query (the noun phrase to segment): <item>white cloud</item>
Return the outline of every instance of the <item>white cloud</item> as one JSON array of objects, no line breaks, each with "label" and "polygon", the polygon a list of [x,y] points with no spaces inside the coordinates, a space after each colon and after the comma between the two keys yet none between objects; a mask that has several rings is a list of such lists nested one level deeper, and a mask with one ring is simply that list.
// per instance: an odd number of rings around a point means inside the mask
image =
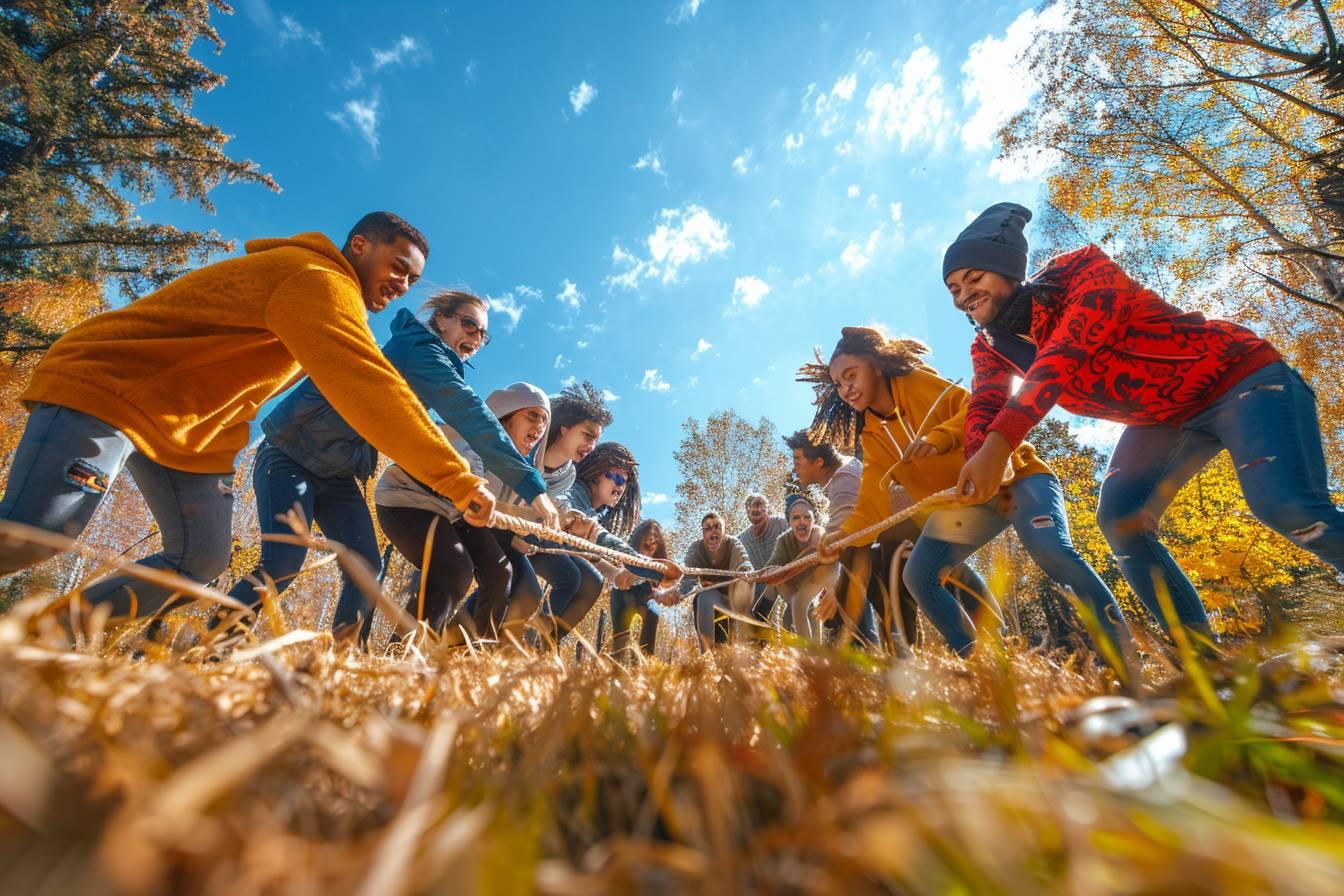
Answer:
[{"label": "white cloud", "polygon": [[857,275],[867,268],[881,252],[898,250],[904,243],[904,235],[901,225],[897,222],[892,233],[888,233],[886,224],[880,225],[870,233],[864,241],[852,240],[847,244],[840,257],[840,262],[852,276]]},{"label": "white cloud", "polygon": [[608,389],[603,389],[601,394],[604,401],[608,403],[614,402],[620,400],[620,396]]},{"label": "white cloud", "polygon": [[569,91],[569,101],[576,115],[582,115],[597,95],[597,90],[585,80]]},{"label": "white cloud", "polygon": [[686,382],[686,386],[689,388],[695,388],[698,384],[699,381],[698,376],[689,376]]},{"label": "white cloud", "polygon": [[876,53],[870,49],[866,48],[857,52],[855,62],[857,68],[867,68],[876,58]]},{"label": "white cloud", "polygon": [[770,286],[757,277],[750,275],[736,278],[734,282],[732,301],[733,307],[755,308],[771,290]]},{"label": "white cloud", "polygon": [[283,13],[280,18],[280,27],[277,33],[277,39],[281,45],[291,42],[304,43],[311,43],[319,49],[325,49],[320,32],[307,29],[291,16]]},{"label": "white cloud", "polygon": [[562,281],[562,290],[554,297],[558,300],[565,303],[572,309],[578,309],[584,299],[584,295],[571,280],[566,279]]},{"label": "white cloud", "polygon": [[585,340],[577,340],[576,343],[576,348],[579,350],[583,350],[588,348],[589,342]]},{"label": "white cloud", "polygon": [[528,299],[537,299],[542,297],[542,290],[524,285],[520,285],[514,288],[516,292]]},{"label": "white cloud", "polygon": [[892,202],[889,207],[890,215],[893,222],[900,224],[903,219],[903,204],[898,202]]},{"label": "white cloud", "polygon": [[990,161],[987,173],[1005,185],[1042,178],[1047,172],[1062,160],[1062,153],[1052,148],[1045,148],[1038,150],[1023,150],[1009,154],[1002,153]]},{"label": "white cloud", "polygon": [[697,360],[706,352],[713,347],[712,344],[703,338],[699,338],[697,345],[691,356],[691,360]]},{"label": "white cloud", "polygon": [[802,148],[805,141],[805,135],[801,133],[791,133],[786,135],[783,145],[785,150],[790,153]]},{"label": "white cloud", "polygon": [[844,123],[845,109],[855,92],[857,84],[857,73],[851,73],[838,79],[830,91],[819,93],[813,105],[813,111],[818,124],[819,133],[823,137],[829,136],[839,130]]},{"label": "white cloud", "polygon": [[515,330],[525,310],[524,303],[515,298],[515,292],[524,296],[537,292],[525,286],[517,286],[514,290],[497,297],[493,296],[486,296],[487,309],[490,313],[503,315],[508,321],[504,326],[505,331],[511,333]]},{"label": "white cloud", "polygon": [[572,375],[564,377],[561,381],[562,388],[566,388],[575,385],[577,382],[577,378]]},{"label": "white cloud", "polygon": [[695,17],[705,0],[682,0],[677,7],[669,16],[666,21],[670,24],[681,24]]},{"label": "white cloud", "polygon": [[847,140],[836,145],[835,152],[842,157],[848,156],[852,153],[854,148],[852,143]]},{"label": "white cloud", "polygon": [[659,374],[658,369],[647,369],[644,373],[643,378],[636,388],[650,392],[663,393],[670,391],[671,387]]},{"label": "white cloud", "polygon": [[775,210],[779,209],[782,205],[781,200],[777,197],[771,200],[768,207],[771,210]]},{"label": "white cloud", "polygon": [[849,184],[847,191],[847,198],[857,198],[861,192],[859,184]]},{"label": "white cloud", "polygon": [[376,155],[379,143],[378,122],[379,96],[377,90],[366,100],[351,99],[347,101],[340,112],[328,112],[328,117],[339,124],[345,129],[356,133],[366,141]]},{"label": "white cloud", "polygon": [[644,505],[653,506],[664,504],[669,501],[669,494],[658,492],[645,492],[642,496],[642,502]]},{"label": "white cloud", "polygon": [[473,59],[468,62],[464,68],[464,83],[467,85],[475,84],[477,80],[477,75],[478,61]]},{"label": "white cloud", "polygon": [[1081,444],[1109,453],[1113,449],[1125,428],[1124,424],[1103,420],[1082,418],[1070,415],[1067,419],[1073,434]]},{"label": "white cloud", "polygon": [[700,263],[711,256],[724,254],[731,246],[726,225],[701,206],[690,204],[680,209],[663,209],[660,213],[660,221],[645,241],[648,252],[648,258],[641,258],[616,243],[612,253],[613,265],[624,270],[608,277],[605,282],[609,285],[633,290],[641,280],[659,278],[665,284],[676,282],[682,266]]},{"label": "white cloud", "polygon": [[683,95],[683,91],[679,86],[675,86],[671,94],[670,102],[673,107],[677,107]]},{"label": "white cloud", "polygon": [[753,152],[752,148],[748,148],[742,153],[735,157],[732,163],[732,167],[735,173],[740,176],[747,174],[750,168]]},{"label": "white cloud", "polygon": [[1027,64],[1028,50],[1039,35],[1065,30],[1071,22],[1072,10],[1071,4],[1054,4],[1040,11],[1028,8],[1011,23],[1002,37],[987,36],[972,44],[961,67],[963,78],[961,85],[963,101],[974,110],[959,131],[962,142],[967,149],[991,149],[998,130],[1015,115],[1026,108],[1040,86]]},{"label": "white cloud", "polygon": [[391,46],[384,50],[371,49],[373,60],[370,67],[375,72],[390,65],[401,65],[413,67],[428,59],[429,55],[428,48],[414,37],[403,35]]},{"label": "white cloud", "polygon": [[889,142],[898,139],[902,152],[919,143],[941,144],[953,118],[944,98],[943,79],[938,73],[939,59],[928,47],[920,46],[914,50],[901,66],[900,83],[886,82],[873,87],[866,98],[865,107],[869,113],[868,120],[859,127],[872,141],[881,138]]},{"label": "white cloud", "polygon": [[554,369],[561,369],[569,365],[569,360],[564,357],[563,354],[557,354],[554,361],[553,366]]},{"label": "white cloud", "polygon": [[667,176],[664,163],[658,150],[651,148],[644,154],[640,157],[632,167],[633,170],[648,170],[657,175],[666,179]]}]

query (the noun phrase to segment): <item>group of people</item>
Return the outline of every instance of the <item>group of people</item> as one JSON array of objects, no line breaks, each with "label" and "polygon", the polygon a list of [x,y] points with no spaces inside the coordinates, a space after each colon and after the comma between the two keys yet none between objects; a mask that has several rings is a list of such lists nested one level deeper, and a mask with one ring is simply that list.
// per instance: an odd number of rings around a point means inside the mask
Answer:
[{"label": "group of people", "polygon": [[[309,522],[377,570],[383,560],[366,496],[381,451],[391,459],[372,490],[378,527],[421,577],[405,609],[439,636],[555,641],[585,617],[609,585],[615,649],[629,652],[634,619],[641,619],[639,647],[652,650],[660,612],[693,594],[695,626],[704,648],[727,636],[727,620],[750,612],[763,621],[782,598],[786,624],[803,637],[824,638],[827,625],[903,652],[916,642],[920,610],[954,652],[970,653],[979,628],[1002,616],[994,596],[967,560],[1010,525],[1043,572],[1089,608],[1106,640],[1123,649],[1129,629],[1115,597],[1070,542],[1061,484],[1025,439],[1052,407],[1126,424],[1102,487],[1098,520],[1130,585],[1157,620],[1214,639],[1200,597],[1156,536],[1159,519],[1178,488],[1224,447],[1232,454],[1249,506],[1267,525],[1344,571],[1344,521],[1331,501],[1312,391],[1271,346],[1244,327],[1176,309],[1131,279],[1094,245],[1062,255],[1028,279],[1027,208],[1005,202],[985,210],[946,251],[942,277],[954,304],[975,326],[970,390],[941,378],[925,361],[926,346],[863,327],[844,328],[831,356],[799,370],[818,395],[813,425],[786,438],[799,483],[827,496],[824,520],[807,495],[791,495],[778,515],[760,494],[747,499],[748,528],[733,536],[716,509],[703,515],[700,538],[674,563],[659,522],[641,518],[638,464],[628,448],[601,438],[614,419],[600,392],[585,381],[554,394],[520,381],[482,397],[466,383],[467,361],[490,344],[488,303],[467,291],[436,291],[417,313],[398,311],[388,341],[378,347],[366,319],[406,293],[428,262],[429,245],[417,228],[387,211],[363,216],[340,247],[318,233],[248,242],[245,255],[201,268],[134,302],[86,321],[59,339],[36,369],[23,399],[30,412],[0,507],[0,519],[78,537],[122,469],[130,470],[160,528],[163,550],[140,563],[205,583],[224,573],[230,559],[233,465],[261,405],[293,387],[265,418],[252,474],[262,534],[284,535]],[[250,625],[266,593],[283,591],[303,567],[308,548],[294,538],[264,540],[258,567],[234,585],[220,623]],[[83,587],[81,597],[120,618],[158,613],[178,594],[171,582],[117,574]],[[347,576],[334,615],[333,627],[353,640],[367,639],[374,607]],[[0,543],[0,575],[34,565],[60,549],[10,532]],[[601,554],[498,527],[497,508],[602,548]],[[781,567],[809,554],[813,562],[801,575]],[[939,494],[956,496],[930,508],[914,505]]]}]

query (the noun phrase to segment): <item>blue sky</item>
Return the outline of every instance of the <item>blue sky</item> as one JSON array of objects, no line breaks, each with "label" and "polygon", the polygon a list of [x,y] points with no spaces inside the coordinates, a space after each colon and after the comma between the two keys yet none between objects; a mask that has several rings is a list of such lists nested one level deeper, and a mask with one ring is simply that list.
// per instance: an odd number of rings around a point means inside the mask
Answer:
[{"label": "blue sky", "polygon": [[399,212],[425,231],[432,249],[422,285],[372,322],[381,339],[397,307],[416,307],[435,286],[462,286],[491,297],[493,343],[478,356],[468,380],[482,393],[522,378],[555,393],[570,376],[590,380],[615,396],[609,437],[626,443],[639,458],[647,513],[670,520],[677,474],[672,458],[683,420],[732,406],[751,420],[767,415],[786,433],[811,420],[810,392],[792,380],[816,344],[829,352],[844,325],[880,323],[892,333],[925,339],[942,374],[969,377],[970,326],[952,308],[939,279],[941,251],[973,213],[1000,199],[1034,205],[1041,186],[1030,161],[999,159],[993,131],[1032,96],[1030,77],[1015,63],[1035,30],[1059,25],[1026,3],[796,2],[785,5],[708,0],[611,3],[359,4],[242,0],[215,22],[227,46],[208,60],[229,82],[196,102],[197,116],[231,133],[230,155],[254,159],[284,187],[278,196],[255,186],[222,186],[212,193],[215,215],[162,198],[141,210],[146,219],[213,229],[237,241],[318,229],[339,240],[358,215],[379,207]]}]

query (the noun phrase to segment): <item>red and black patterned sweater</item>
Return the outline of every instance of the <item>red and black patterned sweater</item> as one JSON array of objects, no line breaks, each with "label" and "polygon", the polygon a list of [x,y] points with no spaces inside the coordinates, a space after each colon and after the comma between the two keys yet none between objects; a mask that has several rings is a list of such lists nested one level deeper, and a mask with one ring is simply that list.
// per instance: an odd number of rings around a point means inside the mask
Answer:
[{"label": "red and black patterned sweater", "polygon": [[[975,455],[989,431],[998,431],[1015,448],[1056,403],[1074,414],[1130,424],[1182,424],[1214,401],[1245,376],[1281,358],[1274,347],[1245,327],[1174,307],[1127,276],[1101,249],[1093,245],[1056,257],[1029,282],[1037,288],[1031,315],[1031,336],[1037,348],[1034,362],[1023,372],[980,333],[972,343],[973,383],[966,421],[965,456]],[[1014,375],[1024,379],[1016,394],[1010,385]]]}]

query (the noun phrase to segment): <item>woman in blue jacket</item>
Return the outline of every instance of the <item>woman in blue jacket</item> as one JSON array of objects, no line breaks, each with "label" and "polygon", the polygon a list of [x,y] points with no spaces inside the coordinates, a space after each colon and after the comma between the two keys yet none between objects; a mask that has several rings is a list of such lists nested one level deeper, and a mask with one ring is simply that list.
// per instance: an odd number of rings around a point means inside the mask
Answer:
[{"label": "woman in blue jacket", "polygon": [[[363,485],[378,463],[375,450],[347,424],[310,380],[306,379],[261,422],[265,436],[256,455],[253,478],[262,534],[291,532],[276,516],[298,505],[305,519],[317,523],[325,536],[347,546],[378,571],[381,559]],[[559,515],[536,468],[523,458],[480,397],[465,383],[465,361],[489,343],[487,307],[483,299],[467,292],[451,290],[435,293],[422,306],[423,321],[404,308],[393,321],[391,338],[383,345],[383,354],[402,375],[426,408],[440,417],[481,458],[485,470],[496,475],[554,526]],[[257,610],[263,571],[282,592],[303,567],[306,547],[263,540],[259,567],[236,584],[230,595]],[[366,638],[371,617],[363,597],[346,577],[333,619],[334,631],[363,619],[361,639]]]}]

